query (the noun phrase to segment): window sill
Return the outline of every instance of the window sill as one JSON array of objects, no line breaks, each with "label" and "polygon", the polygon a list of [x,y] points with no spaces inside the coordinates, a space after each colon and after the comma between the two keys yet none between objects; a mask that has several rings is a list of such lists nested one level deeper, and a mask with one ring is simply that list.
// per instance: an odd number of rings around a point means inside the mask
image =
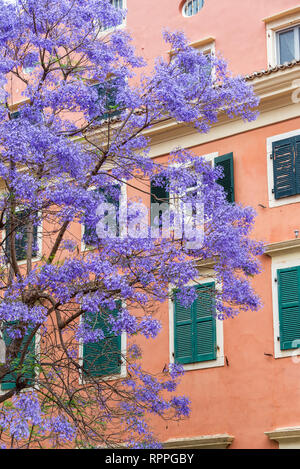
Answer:
[{"label": "window sill", "polygon": [[213,368],[222,367],[225,365],[225,361],[224,356],[220,356],[215,360],[211,360],[209,361],[186,364],[183,365],[184,371],[187,372],[197,370]]}]

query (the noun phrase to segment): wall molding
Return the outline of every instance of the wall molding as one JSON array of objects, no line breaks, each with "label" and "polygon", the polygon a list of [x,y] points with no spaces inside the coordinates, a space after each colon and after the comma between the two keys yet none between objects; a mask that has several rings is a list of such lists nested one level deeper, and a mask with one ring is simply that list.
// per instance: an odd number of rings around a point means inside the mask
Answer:
[{"label": "wall molding", "polygon": [[225,449],[233,443],[234,437],[227,434],[218,434],[216,435],[209,435],[190,438],[173,439],[166,441],[163,445],[163,449]]},{"label": "wall molding", "polygon": [[300,427],[289,427],[287,428],[279,428],[275,430],[271,431],[265,432],[265,435],[269,437],[269,439],[275,441],[279,443],[279,449],[300,449]]}]

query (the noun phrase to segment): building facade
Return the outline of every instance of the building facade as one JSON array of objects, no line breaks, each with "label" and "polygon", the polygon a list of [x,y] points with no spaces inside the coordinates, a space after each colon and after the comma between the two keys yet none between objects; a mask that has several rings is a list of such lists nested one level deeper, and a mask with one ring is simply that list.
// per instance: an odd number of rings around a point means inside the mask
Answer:
[{"label": "building facade", "polygon": [[[151,68],[156,57],[171,55],[162,38],[162,29],[184,30],[192,46],[207,54],[221,54],[227,61],[232,72],[245,77],[260,98],[259,115],[255,121],[246,123],[238,119],[221,118],[208,134],[201,134],[179,123],[169,120],[156,124],[147,134],[151,139],[150,157],[163,162],[171,151],[178,146],[189,149],[199,156],[204,156],[214,164],[228,163],[227,186],[230,190],[231,202],[253,207],[257,213],[253,237],[266,243],[266,252],[261,258],[262,270],[260,275],[253,279],[253,286],[264,304],[258,312],[244,312],[234,319],[214,322],[213,338],[208,342],[208,353],[183,359],[178,350],[178,305],[172,300],[161,305],[157,315],[163,326],[153,348],[152,341],[141,340],[144,367],[154,373],[162,371],[167,364],[179,358],[186,371],[178,390],[178,394],[188,396],[193,404],[190,419],[177,422],[152,421],[154,432],[167,448],[210,448],[251,449],[300,448],[300,157],[300,4],[294,0],[231,0],[225,3],[218,0],[113,0],[115,6],[128,8],[127,19],[118,27],[127,29],[132,36],[137,52],[145,57]],[[16,87],[11,110],[16,110],[21,99],[21,90]],[[202,266],[202,272],[211,272],[211,265]],[[134,189],[128,187],[128,196],[134,195]],[[77,236],[81,236],[81,226],[76,226]],[[126,350],[126,341],[122,338],[122,350]],[[122,366],[119,373],[126,376],[126,370]]]}]

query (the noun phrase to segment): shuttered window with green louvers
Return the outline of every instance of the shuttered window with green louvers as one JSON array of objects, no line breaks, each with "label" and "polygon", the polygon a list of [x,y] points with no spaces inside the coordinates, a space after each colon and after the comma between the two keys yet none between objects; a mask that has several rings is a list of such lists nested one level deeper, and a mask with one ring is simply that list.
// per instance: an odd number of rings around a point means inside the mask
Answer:
[{"label": "shuttered window with green louvers", "polygon": [[273,142],[273,149],[272,153],[274,181],[274,189],[275,199],[278,199],[299,194],[300,194],[300,136],[289,138],[275,142]]},{"label": "shuttered window with green louvers", "polygon": [[215,282],[203,284],[196,286],[197,298],[189,308],[183,307],[177,299],[175,293],[174,330],[174,337],[175,341],[174,348],[175,362],[183,364],[202,362],[216,359],[217,355],[216,332],[216,320],[214,315],[215,311]]},{"label": "shuttered window with green louvers", "polygon": [[83,348],[83,365],[85,372],[86,370],[85,376],[98,377],[110,375],[118,375],[121,371],[121,336],[117,336],[109,332],[109,323],[106,318],[112,315],[116,317],[121,307],[121,302],[119,301],[115,310],[113,311],[109,311],[105,314],[100,312],[90,313],[85,313],[85,319],[92,328],[94,330],[101,329],[105,335],[105,338],[93,343],[84,343]]},{"label": "shuttered window with green louvers", "polygon": [[[28,340],[33,330],[29,328],[26,332],[23,338],[20,346],[20,350],[16,358],[11,361],[11,366],[12,372],[4,377],[1,384],[1,389],[4,391],[12,389],[15,387],[17,378],[21,379],[23,381],[27,380],[27,386],[33,386],[35,377],[36,353],[36,344],[35,335],[28,346],[27,345]],[[10,330],[14,330],[17,329],[18,321],[5,322],[3,333],[3,339],[7,348],[12,343],[12,339],[9,334]],[[20,358],[24,349],[26,346],[26,353],[25,358],[22,365],[20,365]]]},{"label": "shuttered window with green louvers", "polygon": [[[28,216],[27,211],[23,210],[15,213],[16,220],[18,225],[15,231],[15,243],[16,255],[17,261],[25,260],[27,257],[28,224],[27,223]],[[10,255],[10,240],[9,235],[11,232],[11,223],[9,219],[6,221],[5,228],[6,238],[5,245],[5,249],[8,259]],[[33,247],[32,256],[36,257],[38,253],[38,249],[37,245],[38,239],[38,229],[37,225],[33,225]]]},{"label": "shuttered window with green louvers", "polygon": [[279,314],[280,334],[280,346],[281,350],[286,350],[300,347],[300,266],[284,269],[277,270],[278,288]]},{"label": "shuttered window with green louvers", "polygon": [[232,204],[235,200],[234,187],[234,172],[233,157],[233,153],[229,153],[215,158],[214,162],[216,166],[221,166],[223,169],[223,173],[224,177],[220,179],[216,182],[223,187],[226,194],[227,201]]}]

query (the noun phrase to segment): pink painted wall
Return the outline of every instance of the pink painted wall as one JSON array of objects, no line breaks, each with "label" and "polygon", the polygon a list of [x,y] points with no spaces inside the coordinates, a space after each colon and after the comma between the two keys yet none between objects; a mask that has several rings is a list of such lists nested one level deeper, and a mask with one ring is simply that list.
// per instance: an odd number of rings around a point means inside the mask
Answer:
[{"label": "pink painted wall", "polygon": [[146,59],[152,61],[154,57],[159,56],[168,51],[168,47],[163,43],[161,33],[163,29],[184,31],[191,42],[197,41],[210,36],[216,37],[216,50],[221,53],[228,62],[232,71],[238,74],[246,74],[259,70],[267,68],[266,40],[265,25],[262,20],[266,17],[271,16],[285,10],[298,6],[299,2],[295,0],[232,0],[228,1],[216,0],[205,0],[203,9],[196,15],[192,17],[183,17],[181,10],[182,0],[127,0],[128,15],[127,20],[127,28],[134,38],[134,42],[138,53],[142,54]]}]

